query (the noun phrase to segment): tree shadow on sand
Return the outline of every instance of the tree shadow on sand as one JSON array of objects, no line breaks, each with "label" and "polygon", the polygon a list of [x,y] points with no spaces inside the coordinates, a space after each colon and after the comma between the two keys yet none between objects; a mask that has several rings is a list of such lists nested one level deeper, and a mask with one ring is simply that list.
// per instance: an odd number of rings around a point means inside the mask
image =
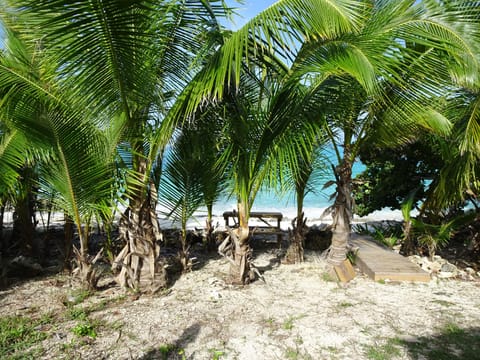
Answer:
[{"label": "tree shadow on sand", "polygon": [[151,350],[143,356],[138,359],[140,360],[179,360],[191,358],[186,356],[183,349],[191,342],[195,341],[201,329],[201,325],[197,322],[196,322],[185,329],[184,329],[180,337],[172,343],[159,345],[159,347]]},{"label": "tree shadow on sand", "polygon": [[462,360],[466,359],[473,360],[480,360],[480,328],[471,328],[463,329],[454,324],[447,324],[442,329],[440,333],[432,336],[419,337],[411,340],[400,340],[398,344],[405,347],[410,359],[443,360]]}]

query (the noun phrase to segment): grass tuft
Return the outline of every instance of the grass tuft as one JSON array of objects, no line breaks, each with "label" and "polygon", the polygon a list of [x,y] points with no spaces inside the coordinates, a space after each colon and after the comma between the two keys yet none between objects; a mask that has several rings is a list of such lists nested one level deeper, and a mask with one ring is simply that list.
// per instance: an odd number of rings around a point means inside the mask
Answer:
[{"label": "grass tuft", "polygon": [[[0,317],[0,359],[17,359],[28,358],[33,356],[32,352],[38,351],[40,349],[31,349],[36,345],[47,337],[47,333],[41,330],[42,326],[52,321],[52,317],[46,315],[39,319],[33,319],[28,317],[16,316],[12,316]],[[27,349],[30,351],[25,352]]]}]

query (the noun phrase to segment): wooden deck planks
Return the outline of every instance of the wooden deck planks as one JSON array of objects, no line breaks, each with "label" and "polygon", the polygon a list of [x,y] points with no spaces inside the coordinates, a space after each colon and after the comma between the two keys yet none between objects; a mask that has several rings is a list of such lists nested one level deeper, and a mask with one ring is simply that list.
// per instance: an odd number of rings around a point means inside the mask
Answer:
[{"label": "wooden deck planks", "polygon": [[367,236],[352,234],[352,238],[351,242],[359,248],[356,257],[356,264],[360,270],[376,281],[383,280],[420,282],[427,282],[431,280],[430,274],[425,271],[408,259],[386,248],[379,245]]}]

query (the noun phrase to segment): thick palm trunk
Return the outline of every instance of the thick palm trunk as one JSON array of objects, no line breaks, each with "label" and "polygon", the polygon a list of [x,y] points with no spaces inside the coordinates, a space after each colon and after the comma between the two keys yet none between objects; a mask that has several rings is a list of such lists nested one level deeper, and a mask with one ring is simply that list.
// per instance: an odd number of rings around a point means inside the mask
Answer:
[{"label": "thick palm trunk", "polygon": [[137,156],[134,165],[137,174],[136,185],[132,185],[133,193],[130,199],[130,205],[122,215],[119,226],[119,238],[125,242],[125,246],[117,256],[113,265],[114,271],[119,271],[117,282],[123,287],[127,287],[139,291],[146,291],[154,293],[166,285],[166,276],[163,265],[159,263],[160,247],[159,242],[162,238],[158,221],[155,210],[157,195],[155,185],[151,183],[142,187],[138,183],[148,184],[145,180],[148,176],[148,170],[146,159],[142,156]]},{"label": "thick palm trunk", "polygon": [[250,233],[248,223],[248,205],[241,203],[238,205],[239,215],[239,227],[233,231],[232,238],[234,243],[233,260],[231,268],[231,276],[238,282],[245,285],[255,279],[253,275],[252,277],[250,264],[251,258],[251,250],[249,244]]},{"label": "thick palm trunk", "polygon": [[248,223],[248,207],[239,203],[238,208],[239,226],[230,232],[230,234],[224,242],[220,245],[218,250],[220,254],[226,257],[230,262],[230,274],[234,283],[243,284],[247,284],[255,279],[255,276],[250,264],[251,260],[251,249],[249,244],[250,234]]},{"label": "thick palm trunk", "polygon": [[298,215],[292,222],[292,230],[289,230],[289,246],[286,253],[284,258],[283,263],[287,264],[291,264],[300,263],[304,261],[304,249],[303,245],[305,240],[305,236],[307,232],[306,220],[302,212],[299,217]]},{"label": "thick palm trunk", "polygon": [[34,242],[34,233],[35,227],[32,202],[32,197],[31,192],[27,190],[22,196],[18,198],[15,206],[12,235],[14,241],[19,241],[20,249],[21,253],[26,256],[37,256],[36,249]]},{"label": "thick palm trunk", "polygon": [[332,242],[328,251],[328,255],[327,259],[328,263],[334,266],[338,266],[342,264],[346,258],[347,252],[347,248],[350,237],[351,229],[351,223],[353,200],[352,202],[351,187],[352,163],[349,161],[347,155],[342,162],[335,170],[335,174],[337,186],[337,192],[333,212],[332,235]]},{"label": "thick palm trunk", "polygon": [[247,284],[253,280],[252,275],[250,271],[251,251],[249,244],[249,230],[248,226],[244,227],[239,227],[233,231],[232,235],[232,239],[234,243],[233,262],[231,265],[230,273],[235,282],[242,284]]},{"label": "thick palm trunk", "polygon": [[304,216],[303,209],[304,194],[305,190],[301,188],[297,188],[297,214],[296,218],[292,222],[292,229],[289,233],[289,246],[285,255],[284,263],[288,264],[292,264],[299,263],[304,261],[304,249],[303,245],[305,241],[305,237],[308,230]]},{"label": "thick palm trunk", "polygon": [[139,291],[144,291],[155,292],[166,285],[166,280],[163,268],[158,262],[158,258],[160,254],[160,247],[158,243],[162,238],[155,211],[150,204],[149,197],[142,204],[136,202],[124,212],[120,221],[119,230],[121,239],[125,241],[125,246],[116,258],[114,262],[114,269],[121,269],[116,279],[121,286],[130,288]]}]

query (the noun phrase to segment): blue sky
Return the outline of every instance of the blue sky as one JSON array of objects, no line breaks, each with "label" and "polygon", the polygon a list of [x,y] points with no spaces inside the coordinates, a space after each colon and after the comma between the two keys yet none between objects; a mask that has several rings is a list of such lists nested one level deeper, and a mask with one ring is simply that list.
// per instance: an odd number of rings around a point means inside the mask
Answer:
[{"label": "blue sky", "polygon": [[276,0],[244,0],[242,5],[238,3],[234,0],[226,0],[227,4],[232,7],[238,8],[237,12],[239,15],[239,17],[235,19],[235,24],[234,28],[238,28],[242,26],[245,22],[260,12],[272,4],[276,2]]},{"label": "blue sky", "polygon": [[[238,8],[237,12],[239,16],[235,18],[235,23],[232,27],[233,29],[237,29],[241,27],[244,23],[257,14],[275,2],[277,0],[244,0],[243,5],[238,3],[234,0],[226,0],[227,4],[232,7]],[[3,37],[3,32],[0,26],[0,39],[4,38]],[[3,46],[0,44],[0,48]]]}]

